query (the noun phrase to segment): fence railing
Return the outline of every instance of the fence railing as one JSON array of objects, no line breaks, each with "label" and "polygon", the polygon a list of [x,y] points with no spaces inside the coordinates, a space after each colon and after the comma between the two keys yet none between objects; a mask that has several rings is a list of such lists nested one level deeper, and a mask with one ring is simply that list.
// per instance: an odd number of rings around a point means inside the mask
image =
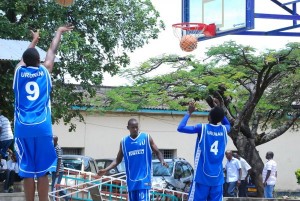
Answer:
[{"label": "fence railing", "polygon": [[[65,200],[66,197],[70,198],[73,200],[96,201],[119,201],[128,200],[128,195],[125,177],[124,173],[120,173],[113,175],[100,177],[92,173],[83,172],[71,169],[65,168],[65,173],[63,177],[62,181],[60,185],[56,185],[54,191],[49,193],[50,200],[60,201]],[[151,200],[156,201],[186,201],[188,196],[187,193],[168,189],[153,187],[150,192]]]}]

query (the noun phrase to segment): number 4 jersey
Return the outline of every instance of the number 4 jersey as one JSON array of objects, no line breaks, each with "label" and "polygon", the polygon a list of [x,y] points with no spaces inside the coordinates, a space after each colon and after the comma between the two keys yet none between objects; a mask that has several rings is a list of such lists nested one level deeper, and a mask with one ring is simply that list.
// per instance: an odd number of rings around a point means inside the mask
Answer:
[{"label": "number 4 jersey", "polygon": [[52,135],[51,111],[50,104],[50,96],[52,85],[50,75],[48,71],[44,66],[40,65],[39,67],[30,67],[21,66],[17,67],[15,72],[14,79],[13,87],[15,95],[15,137],[21,138],[24,137],[31,137]]},{"label": "number 4 jersey", "polygon": [[223,168],[222,163],[224,156],[227,143],[227,134],[230,130],[230,123],[225,116],[221,123],[224,125],[202,124],[198,124],[194,126],[188,126],[186,125],[190,115],[186,114],[180,123],[177,130],[183,133],[196,134],[197,132],[198,135],[195,148],[195,157],[194,161],[195,165],[195,171],[194,180],[198,183],[209,186],[218,186],[223,184],[224,182]]},{"label": "number 4 jersey", "polygon": [[215,186],[222,185],[224,182],[223,168],[222,163],[227,143],[227,131],[224,125],[220,125],[206,124],[202,124],[202,132],[201,136],[198,136],[196,147],[195,156],[195,166],[196,172],[195,177],[195,181],[202,184],[210,186]]}]

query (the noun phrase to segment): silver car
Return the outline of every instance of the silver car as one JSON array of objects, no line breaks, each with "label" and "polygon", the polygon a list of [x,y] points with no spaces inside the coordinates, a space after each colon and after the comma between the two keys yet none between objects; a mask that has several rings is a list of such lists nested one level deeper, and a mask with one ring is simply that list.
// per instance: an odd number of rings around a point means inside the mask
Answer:
[{"label": "silver car", "polygon": [[168,165],[168,168],[161,165],[161,163],[156,159],[152,161],[153,177],[152,181],[152,185],[153,187],[162,188],[167,188],[173,190],[185,192],[188,192],[190,188],[190,185],[193,179],[194,173],[194,171],[192,167],[189,162],[188,163],[185,159],[179,158],[176,158],[172,159],[165,159],[165,161]]}]

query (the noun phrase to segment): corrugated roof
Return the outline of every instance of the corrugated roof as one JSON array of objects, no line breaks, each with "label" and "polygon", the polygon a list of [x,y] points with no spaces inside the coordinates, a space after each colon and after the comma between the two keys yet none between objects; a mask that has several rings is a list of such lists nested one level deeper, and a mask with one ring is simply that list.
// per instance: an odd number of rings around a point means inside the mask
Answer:
[{"label": "corrugated roof", "polygon": [[[21,59],[23,53],[28,47],[30,43],[29,41],[16,40],[0,39],[0,60],[17,60],[17,61]],[[46,52],[40,48],[36,46],[36,48],[38,51],[40,55],[40,60],[43,61],[44,61],[46,56]],[[55,61],[55,62],[59,62],[59,60],[56,56]]]}]

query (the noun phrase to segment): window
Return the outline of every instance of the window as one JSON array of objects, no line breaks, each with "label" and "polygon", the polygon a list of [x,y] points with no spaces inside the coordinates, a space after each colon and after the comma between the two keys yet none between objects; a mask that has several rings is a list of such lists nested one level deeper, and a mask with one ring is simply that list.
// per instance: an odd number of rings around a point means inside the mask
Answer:
[{"label": "window", "polygon": [[182,166],[183,172],[183,176],[184,178],[189,177],[193,174],[191,172],[188,165],[187,164],[183,164]]},{"label": "window", "polygon": [[[160,149],[160,150],[162,153],[164,157],[164,159],[171,159],[175,158],[177,154],[177,150],[175,149]],[[153,152],[153,159],[157,159],[157,157]]]},{"label": "window", "polygon": [[82,155],[83,151],[83,148],[62,148],[62,151],[64,155]]}]

